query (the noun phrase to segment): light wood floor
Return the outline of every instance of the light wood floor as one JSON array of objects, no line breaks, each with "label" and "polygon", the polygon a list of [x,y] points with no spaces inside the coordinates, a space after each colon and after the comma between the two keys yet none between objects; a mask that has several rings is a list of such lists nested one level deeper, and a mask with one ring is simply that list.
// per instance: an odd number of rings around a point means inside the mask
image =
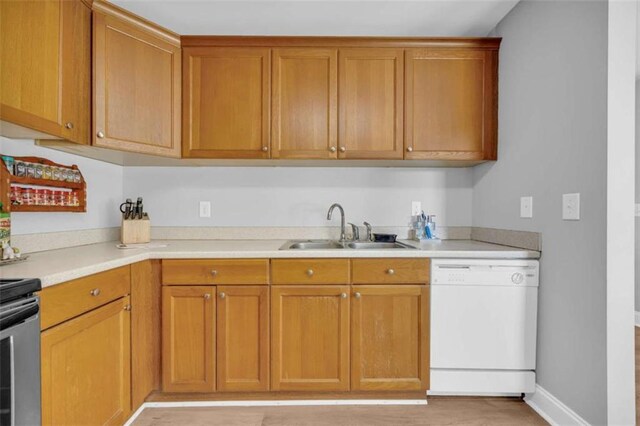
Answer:
[{"label": "light wood floor", "polygon": [[640,426],[640,327],[635,327],[635,355],[636,391],[636,424]]},{"label": "light wood floor", "polygon": [[548,425],[543,419],[521,400],[516,398],[490,398],[428,397],[428,405],[364,406],[296,406],[262,407],[200,407],[178,408],[146,408],[134,422],[134,426],[202,426],[206,425],[245,426],[271,425],[288,426],[321,425],[337,426],[341,425],[360,426],[404,425],[408,426],[423,425],[463,425],[467,426],[480,425]]}]

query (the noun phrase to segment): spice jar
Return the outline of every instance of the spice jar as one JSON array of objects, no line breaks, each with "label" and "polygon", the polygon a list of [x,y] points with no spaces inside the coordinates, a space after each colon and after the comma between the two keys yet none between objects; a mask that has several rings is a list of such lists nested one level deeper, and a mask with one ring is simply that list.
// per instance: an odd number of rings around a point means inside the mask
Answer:
[{"label": "spice jar", "polygon": [[23,200],[22,204],[25,205],[33,205],[34,203],[34,198],[33,189],[31,188],[22,188],[22,200]]},{"label": "spice jar", "polygon": [[33,204],[39,206],[44,204],[44,195],[43,190],[39,189],[35,189],[34,191],[33,200],[34,201]]},{"label": "spice jar", "polygon": [[76,183],[81,183],[82,177],[81,179],[81,175],[79,171],[80,170],[73,170],[73,182]]},{"label": "spice jar", "polygon": [[16,160],[14,165],[15,175],[19,177],[25,177],[26,175],[26,164],[25,162],[20,160]]},{"label": "spice jar", "polygon": [[74,206],[79,206],[79,201],[78,194],[76,191],[72,191],[72,201],[71,205]]},{"label": "spice jar", "polygon": [[35,164],[31,163],[25,162],[26,168],[26,177],[30,177],[31,178],[35,177]]},{"label": "spice jar", "polygon": [[11,189],[11,196],[10,194],[11,201],[11,205],[18,205],[22,204],[23,200],[22,199],[22,191],[20,187],[18,186],[12,186]]},{"label": "spice jar", "polygon": [[53,166],[52,167],[52,179],[58,181],[62,180],[61,179],[61,170],[59,167]]},{"label": "spice jar", "polygon": [[49,180],[52,179],[52,166],[48,165],[44,165],[43,168],[43,179]]},{"label": "spice jar", "polygon": [[34,176],[37,179],[42,179],[43,177],[43,165],[41,164],[37,164],[33,167],[35,167]]},{"label": "spice jar", "polygon": [[57,206],[64,206],[64,191],[54,191],[54,196],[53,194],[54,200],[54,205]]}]

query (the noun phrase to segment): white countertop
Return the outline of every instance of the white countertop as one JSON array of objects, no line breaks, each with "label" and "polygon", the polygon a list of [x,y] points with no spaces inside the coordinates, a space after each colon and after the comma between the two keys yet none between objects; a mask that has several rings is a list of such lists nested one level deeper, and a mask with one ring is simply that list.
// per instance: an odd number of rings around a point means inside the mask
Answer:
[{"label": "white countertop", "polygon": [[30,254],[27,261],[0,267],[0,278],[41,278],[43,288],[63,282],[148,259],[209,258],[371,258],[377,257],[439,258],[536,259],[540,257],[540,252],[468,240],[446,240],[434,242],[401,241],[419,248],[415,250],[388,249],[364,250],[341,249],[337,250],[278,250],[287,240],[169,240],[165,241],[153,241],[148,248],[118,249],[115,241]]}]

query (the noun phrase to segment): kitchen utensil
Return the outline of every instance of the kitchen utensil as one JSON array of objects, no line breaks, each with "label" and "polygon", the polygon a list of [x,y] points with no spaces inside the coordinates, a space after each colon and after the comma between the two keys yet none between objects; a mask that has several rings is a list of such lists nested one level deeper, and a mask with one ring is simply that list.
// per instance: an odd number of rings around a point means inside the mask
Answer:
[{"label": "kitchen utensil", "polygon": [[133,204],[132,200],[128,198],[128,199],[124,200],[126,201],[120,205],[120,210],[123,214],[123,217],[125,220],[129,219],[132,213],[132,208]]}]

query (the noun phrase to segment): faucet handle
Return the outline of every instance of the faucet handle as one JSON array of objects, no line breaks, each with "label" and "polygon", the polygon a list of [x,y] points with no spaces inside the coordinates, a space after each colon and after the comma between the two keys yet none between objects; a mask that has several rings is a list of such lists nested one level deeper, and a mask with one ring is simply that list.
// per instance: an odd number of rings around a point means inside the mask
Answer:
[{"label": "faucet handle", "polygon": [[369,223],[365,221],[363,224],[365,225],[367,234],[366,235],[366,240],[368,241],[372,241],[373,237],[372,232],[372,227]]},{"label": "faucet handle", "polygon": [[359,233],[359,229],[356,225],[352,223],[348,223],[352,228],[352,236],[354,241],[358,241],[360,238]]}]

